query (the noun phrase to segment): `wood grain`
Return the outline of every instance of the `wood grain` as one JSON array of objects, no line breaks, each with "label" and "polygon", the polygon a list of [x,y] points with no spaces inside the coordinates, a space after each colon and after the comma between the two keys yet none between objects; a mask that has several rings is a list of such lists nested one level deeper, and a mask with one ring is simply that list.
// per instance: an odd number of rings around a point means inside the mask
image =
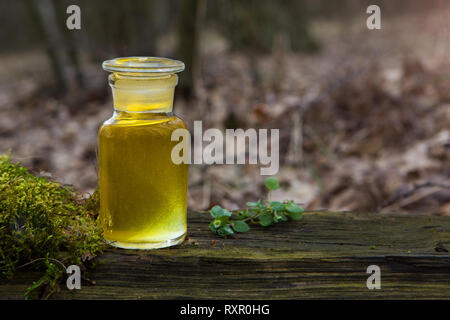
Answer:
[{"label": "wood grain", "polygon": [[[391,299],[424,298],[429,299],[450,298],[450,254],[442,250],[436,252],[436,246],[450,248],[450,218],[437,216],[407,216],[336,212],[306,212],[302,221],[282,223],[268,228],[254,226],[249,233],[239,234],[238,238],[220,239],[208,230],[209,216],[206,212],[189,212],[189,240],[177,247],[148,251],[109,249],[95,261],[96,265],[91,271],[83,273],[85,277],[95,281],[95,286],[86,281],[82,282],[82,289],[73,292],[63,289],[53,298],[62,299],[289,299],[363,299],[382,298]],[[0,280],[0,299],[22,299],[25,288],[40,276],[37,272],[21,272],[12,281]],[[374,264],[381,268],[381,290],[367,290],[367,267]]]}]

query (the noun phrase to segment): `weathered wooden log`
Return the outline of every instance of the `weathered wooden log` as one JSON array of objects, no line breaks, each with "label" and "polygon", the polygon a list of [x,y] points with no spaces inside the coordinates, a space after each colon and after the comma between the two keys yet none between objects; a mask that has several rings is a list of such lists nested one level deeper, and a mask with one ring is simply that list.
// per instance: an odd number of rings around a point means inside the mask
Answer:
[{"label": "weathered wooden log", "polygon": [[[248,299],[361,298],[365,299],[380,298],[450,298],[450,254],[444,250],[450,247],[450,217],[434,216],[408,216],[334,212],[306,212],[302,221],[282,223],[266,228],[254,226],[249,233],[239,234],[237,238],[220,239],[208,230],[209,214],[202,212],[189,212],[189,240],[177,247],[148,251],[110,249],[95,260],[97,266],[83,276],[96,282],[94,286],[83,280],[81,289],[70,292],[64,288],[53,297],[61,299],[239,299]],[[0,298],[22,299],[25,289],[41,275],[34,272],[21,272],[12,281],[0,280]],[[381,270],[381,289],[369,290],[365,284],[369,276],[366,272],[369,265],[378,265]]]}]

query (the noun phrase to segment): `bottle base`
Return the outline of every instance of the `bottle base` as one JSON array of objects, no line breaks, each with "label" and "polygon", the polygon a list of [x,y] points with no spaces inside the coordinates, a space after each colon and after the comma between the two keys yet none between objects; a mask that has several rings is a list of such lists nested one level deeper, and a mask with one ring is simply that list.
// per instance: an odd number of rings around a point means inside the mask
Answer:
[{"label": "bottle base", "polygon": [[176,238],[162,241],[148,242],[125,242],[117,241],[106,239],[104,240],[110,245],[118,248],[127,249],[140,249],[144,250],[155,249],[163,248],[177,245],[182,243],[186,236],[186,232],[184,234]]}]

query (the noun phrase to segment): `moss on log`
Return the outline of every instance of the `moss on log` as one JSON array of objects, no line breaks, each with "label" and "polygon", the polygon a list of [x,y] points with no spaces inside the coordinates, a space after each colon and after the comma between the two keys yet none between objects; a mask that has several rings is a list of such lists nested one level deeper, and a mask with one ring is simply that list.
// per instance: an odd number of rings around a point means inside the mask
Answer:
[{"label": "moss on log", "polygon": [[[249,233],[239,234],[238,238],[220,239],[208,230],[209,214],[202,212],[189,212],[189,241],[185,241],[181,246],[150,251],[135,251],[111,249],[96,259],[96,267],[83,277],[95,281],[95,286],[83,280],[81,290],[70,292],[63,287],[54,297],[61,299],[226,299],[263,299],[354,298],[370,299],[375,298],[450,298],[450,254],[444,250],[450,248],[450,217],[381,215],[360,213],[326,212],[305,212],[303,221],[283,223],[267,228],[255,226]],[[33,272],[21,272],[12,281],[0,280],[0,299],[22,299],[25,288],[40,276]],[[381,268],[381,290],[367,290],[367,267],[373,263]]]}]

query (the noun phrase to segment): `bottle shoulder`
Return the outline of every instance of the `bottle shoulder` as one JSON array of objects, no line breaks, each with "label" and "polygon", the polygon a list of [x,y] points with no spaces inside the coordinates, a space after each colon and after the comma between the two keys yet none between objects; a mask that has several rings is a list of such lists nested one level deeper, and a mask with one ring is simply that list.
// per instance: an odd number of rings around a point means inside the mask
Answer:
[{"label": "bottle shoulder", "polygon": [[152,125],[165,124],[178,126],[182,127],[186,127],[186,125],[182,119],[176,115],[172,113],[168,114],[131,114],[133,115],[127,114],[125,115],[117,113],[114,113],[112,117],[103,122],[102,127],[111,126],[133,126]]},{"label": "bottle shoulder", "polygon": [[114,136],[126,132],[130,134],[139,134],[137,135],[146,134],[151,135],[155,134],[162,135],[164,132],[169,133],[177,129],[187,129],[185,122],[179,117],[175,115],[170,116],[143,118],[137,119],[112,117],[104,122],[99,129],[99,136]]}]

